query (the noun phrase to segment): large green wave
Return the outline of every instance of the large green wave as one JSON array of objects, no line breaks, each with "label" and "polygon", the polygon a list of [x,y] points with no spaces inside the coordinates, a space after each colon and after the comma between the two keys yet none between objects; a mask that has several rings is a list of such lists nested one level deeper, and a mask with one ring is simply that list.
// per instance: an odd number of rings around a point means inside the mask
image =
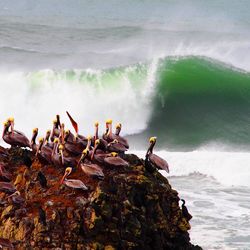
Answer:
[{"label": "large green wave", "polygon": [[195,57],[164,59],[158,70],[158,80],[156,93],[152,103],[153,107],[153,111],[147,129],[142,135],[157,135],[161,144],[176,148],[188,149],[195,148],[208,143],[216,143],[250,148],[250,74],[245,72],[240,71],[217,62],[202,58]]},{"label": "large green wave", "polygon": [[[88,95],[88,88],[94,89],[96,100],[89,100],[92,107],[106,103],[108,109],[110,104],[113,109],[120,108],[115,120],[124,117],[123,122],[127,122],[126,127],[134,121],[132,134],[137,123],[139,130],[146,127],[144,131],[139,134],[131,136],[132,145],[146,143],[146,138],[152,135],[158,136],[159,146],[170,149],[191,150],[211,143],[234,146],[234,150],[246,148],[250,150],[250,74],[208,58],[196,57],[168,57],[159,60],[155,63],[148,63],[97,71],[93,70],[87,70],[43,71],[33,72],[28,75],[29,82],[33,88],[43,88],[46,82],[50,84],[57,83],[67,86],[76,84],[85,90],[84,94]],[[118,96],[115,100],[120,103],[110,103],[109,99],[114,99],[114,96]]]}]

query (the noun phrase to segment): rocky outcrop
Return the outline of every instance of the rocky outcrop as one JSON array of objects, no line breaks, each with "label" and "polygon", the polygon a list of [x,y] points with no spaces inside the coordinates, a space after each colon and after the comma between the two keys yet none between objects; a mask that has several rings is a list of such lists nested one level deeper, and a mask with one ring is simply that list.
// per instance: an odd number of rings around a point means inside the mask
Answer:
[{"label": "rocky outcrop", "polygon": [[[191,244],[188,232],[190,225],[179,206],[179,199],[177,191],[173,190],[167,179],[162,176],[157,170],[146,168],[144,162],[135,155],[126,155],[125,160],[129,161],[129,166],[125,168],[108,168],[103,166],[105,177],[103,181],[87,178],[80,169],[76,169],[69,177],[82,180],[88,186],[88,191],[72,189],[63,185],[59,186],[59,181],[65,170],[41,162],[28,151],[20,149],[11,149],[0,155],[0,160],[6,164],[6,169],[13,174],[13,184],[20,193],[21,197],[25,199],[24,203],[16,204],[6,194],[0,191],[0,238],[9,239],[15,249],[98,249],[102,250],[123,249],[202,249]],[[42,187],[39,181],[38,174],[39,170],[47,179],[47,187]],[[26,163],[29,158],[33,159],[32,165]]]}]

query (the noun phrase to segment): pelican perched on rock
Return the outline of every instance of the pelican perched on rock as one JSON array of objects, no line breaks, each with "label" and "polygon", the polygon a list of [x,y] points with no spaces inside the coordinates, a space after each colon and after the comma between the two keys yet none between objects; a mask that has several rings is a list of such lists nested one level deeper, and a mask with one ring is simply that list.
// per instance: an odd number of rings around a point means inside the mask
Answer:
[{"label": "pelican perched on rock", "polygon": [[96,164],[91,163],[91,162],[85,162],[87,155],[88,157],[89,151],[90,150],[86,149],[84,151],[83,149],[82,155],[78,163],[78,166],[80,166],[83,172],[88,176],[99,179],[104,179],[104,174],[101,168],[101,167]]},{"label": "pelican perched on rock", "polygon": [[74,179],[66,179],[71,173],[72,172],[72,168],[68,167],[65,170],[65,171],[64,175],[60,181],[60,185],[64,184],[65,185],[72,188],[79,189],[88,190],[87,186],[80,180]]},{"label": "pelican perched on rock", "polygon": [[117,134],[113,134],[112,129],[112,121],[111,119],[106,121],[106,124],[108,124],[108,132],[106,138],[108,142],[111,142],[115,140],[115,139],[121,144],[128,149],[129,148],[129,144],[128,144],[127,140],[119,135],[121,129],[121,125],[120,123],[116,126],[118,126],[118,131],[116,127],[116,132],[119,131],[119,133]]},{"label": "pelican perched on rock", "polygon": [[157,138],[156,137],[152,137],[149,139],[150,145],[147,151],[146,156],[146,164],[150,163],[158,169],[160,169],[164,170],[169,173],[169,167],[167,162],[163,159],[155,154],[153,154],[153,149],[156,143]]},{"label": "pelican perched on rock", "polygon": [[128,162],[119,157],[117,153],[113,152],[109,156],[104,159],[104,163],[108,166],[115,167],[127,167],[129,166]]},{"label": "pelican perched on rock", "polygon": [[51,138],[50,136],[52,143],[56,137],[59,137],[60,133],[61,124],[60,120],[60,116],[58,115],[56,115],[56,119],[54,120],[53,121],[53,126],[51,134]]},{"label": "pelican perched on rock", "polygon": [[39,144],[37,149],[36,156],[39,154],[39,155],[49,163],[51,163],[51,157],[53,149],[51,147],[44,145],[44,138],[39,138]]},{"label": "pelican perched on rock", "polygon": [[127,148],[116,139],[113,140],[113,141],[107,144],[107,151],[111,152],[115,152],[123,154],[126,150],[127,152]]},{"label": "pelican perched on rock", "polygon": [[30,145],[33,152],[36,152],[37,151],[37,147],[36,140],[38,133],[38,128],[34,128],[33,131],[31,140]]},{"label": "pelican perched on rock", "polygon": [[[21,132],[14,130],[14,120],[13,118],[9,118],[7,122],[4,123],[4,127],[2,137],[4,141],[12,146],[25,147],[30,147],[30,142],[28,138]],[[10,126],[11,128],[11,133],[9,130]]]}]

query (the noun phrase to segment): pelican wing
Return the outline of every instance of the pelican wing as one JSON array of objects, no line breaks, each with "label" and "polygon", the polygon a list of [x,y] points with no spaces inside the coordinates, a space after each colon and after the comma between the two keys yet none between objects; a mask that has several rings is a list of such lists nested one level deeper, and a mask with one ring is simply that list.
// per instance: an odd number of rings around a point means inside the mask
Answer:
[{"label": "pelican wing", "polygon": [[84,173],[90,176],[95,177],[102,179],[104,178],[104,174],[102,170],[98,165],[94,164],[81,164],[81,167]]},{"label": "pelican wing", "polygon": [[153,165],[154,165],[158,168],[164,170],[169,173],[169,168],[168,164],[165,160],[158,156],[154,154],[150,154],[149,157],[149,159]]},{"label": "pelican wing", "polygon": [[104,162],[110,166],[121,167],[127,167],[129,166],[128,162],[119,157],[108,157],[104,159]]},{"label": "pelican wing", "polygon": [[63,183],[67,186],[72,188],[79,189],[88,190],[88,189],[84,183],[80,180],[74,179],[65,179]]}]

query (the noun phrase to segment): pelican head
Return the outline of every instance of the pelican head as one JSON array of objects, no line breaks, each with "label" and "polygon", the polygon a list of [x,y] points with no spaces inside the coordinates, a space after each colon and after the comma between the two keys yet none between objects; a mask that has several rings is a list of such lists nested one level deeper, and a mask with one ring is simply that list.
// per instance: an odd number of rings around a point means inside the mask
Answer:
[{"label": "pelican head", "polygon": [[72,168],[71,167],[67,167],[65,170],[65,172],[61,180],[60,181],[60,185],[62,185],[66,177],[67,177],[71,174],[72,170]]},{"label": "pelican head", "polygon": [[114,152],[112,152],[109,154],[113,157],[117,157],[118,155],[118,153]]},{"label": "pelican head", "polygon": [[55,138],[54,141],[54,143],[59,143],[59,139],[57,138]]},{"label": "pelican head", "polygon": [[95,141],[95,145],[98,146],[100,143],[100,139],[96,139]]},{"label": "pelican head", "polygon": [[97,120],[94,125],[96,126],[94,127],[98,127],[99,126],[99,122]]},{"label": "pelican head", "polygon": [[82,153],[82,154],[78,162],[77,167],[78,167],[82,160],[83,161],[85,159],[89,152],[89,151],[87,148],[83,150]]},{"label": "pelican head", "polygon": [[107,119],[106,122],[106,124],[112,124],[112,119]]},{"label": "pelican head", "polygon": [[121,123],[117,123],[116,128],[117,129],[121,128],[122,127]]},{"label": "pelican head", "polygon": [[38,133],[38,128],[34,128],[33,131],[34,135],[36,133]]},{"label": "pelican head", "polygon": [[157,137],[150,137],[149,141],[152,145],[152,143],[156,143]]}]

